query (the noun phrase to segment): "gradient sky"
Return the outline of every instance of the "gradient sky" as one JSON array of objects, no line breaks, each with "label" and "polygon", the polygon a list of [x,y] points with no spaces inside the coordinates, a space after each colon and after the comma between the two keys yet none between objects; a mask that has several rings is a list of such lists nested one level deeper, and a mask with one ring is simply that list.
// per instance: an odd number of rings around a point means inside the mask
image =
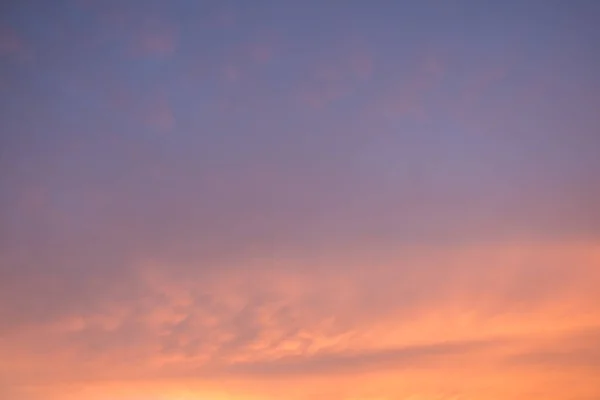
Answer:
[{"label": "gradient sky", "polygon": [[593,0],[439,0],[238,0],[11,0],[0,4],[0,400],[600,400],[600,2]]}]

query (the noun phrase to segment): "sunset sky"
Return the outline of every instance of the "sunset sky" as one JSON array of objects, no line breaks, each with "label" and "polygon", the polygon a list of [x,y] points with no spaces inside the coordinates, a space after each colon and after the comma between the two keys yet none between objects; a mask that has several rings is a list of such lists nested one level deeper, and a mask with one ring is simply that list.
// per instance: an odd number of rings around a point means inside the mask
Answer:
[{"label": "sunset sky", "polygon": [[0,400],[600,400],[600,0],[8,0],[0,2]]}]

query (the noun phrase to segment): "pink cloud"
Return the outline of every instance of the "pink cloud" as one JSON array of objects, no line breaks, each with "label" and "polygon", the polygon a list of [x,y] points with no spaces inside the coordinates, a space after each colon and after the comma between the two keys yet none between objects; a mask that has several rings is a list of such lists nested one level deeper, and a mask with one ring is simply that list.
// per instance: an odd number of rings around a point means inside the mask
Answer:
[{"label": "pink cloud", "polygon": [[12,55],[20,52],[24,50],[24,45],[22,41],[18,36],[15,31],[11,28],[6,26],[0,26],[0,56],[5,55]]},{"label": "pink cloud", "polygon": [[363,40],[348,39],[341,42],[336,50],[323,56],[316,60],[308,72],[307,78],[295,92],[298,99],[309,106],[319,108],[324,107],[337,100],[351,95],[373,77],[375,70],[375,62],[370,46]]},{"label": "pink cloud", "polygon": [[300,88],[299,95],[300,101],[314,108],[323,108],[337,100],[347,96],[355,90],[355,85],[342,77],[341,73],[338,69],[327,67],[329,68],[323,68],[317,71],[312,81],[306,83],[304,87]]},{"label": "pink cloud", "polygon": [[169,103],[162,95],[150,103],[143,111],[143,119],[145,124],[162,132],[170,132],[175,128],[176,122],[171,105]]},{"label": "pink cloud", "polygon": [[370,79],[373,75],[375,68],[375,62],[373,52],[369,43],[362,39],[354,39],[349,46],[348,54],[346,57],[350,72],[357,78],[363,80]]},{"label": "pink cloud", "polygon": [[390,101],[383,104],[382,111],[387,117],[394,118],[400,116],[409,116],[420,122],[423,122],[427,120],[427,114],[421,100],[418,95],[410,93],[405,95],[399,95]]},{"label": "pink cloud", "polygon": [[470,107],[476,106],[480,99],[485,93],[488,90],[496,83],[504,78],[508,74],[509,68],[505,65],[496,65],[482,70],[478,75],[475,75],[465,88],[463,94],[463,101],[465,101],[465,106]]},{"label": "pink cloud", "polygon": [[241,75],[241,72],[239,67],[232,65],[227,65],[223,68],[222,73],[224,78],[226,82],[232,83],[236,82],[240,79]]},{"label": "pink cloud", "polygon": [[88,40],[89,46],[94,46],[113,41],[119,41],[126,40],[130,37],[132,28],[136,27],[136,22],[135,13],[130,9],[117,2],[105,2],[94,0],[77,0],[76,5],[95,17],[98,23],[98,28]]},{"label": "pink cloud", "polygon": [[435,90],[436,86],[440,84],[445,74],[446,68],[440,57],[433,53],[427,53],[425,56],[420,58],[413,68],[413,70],[397,80],[397,83],[390,88],[374,105],[370,107],[368,112],[389,117],[410,116],[418,121],[423,122],[428,119],[428,111],[425,107],[424,103],[427,95]]},{"label": "pink cloud", "polygon": [[321,108],[339,99],[346,97],[355,91],[360,84],[360,81],[370,78],[373,72],[373,65],[372,58],[366,53],[356,53],[341,59],[336,59],[321,63],[314,68],[310,78],[299,90],[299,99],[312,107]]},{"label": "pink cloud", "polygon": [[262,34],[257,38],[230,49],[226,62],[221,69],[221,73],[224,80],[230,83],[239,81],[242,76],[250,76],[260,68],[271,61],[274,53],[273,37],[269,34]]},{"label": "pink cloud", "polygon": [[276,48],[280,47],[281,43],[280,44],[281,39],[278,34],[268,30],[263,31],[258,33],[254,39],[250,41],[246,50],[245,51],[248,55],[251,61],[256,64],[266,64],[272,59],[275,54]]},{"label": "pink cloud", "polygon": [[0,58],[6,57],[18,62],[27,62],[32,61],[35,57],[34,49],[25,42],[21,36],[11,27],[4,25],[5,26],[0,25]]},{"label": "pink cloud", "polygon": [[37,214],[44,211],[47,211],[48,201],[48,195],[47,191],[44,187],[40,186],[33,187],[27,188],[23,191],[20,203],[23,212]]},{"label": "pink cloud", "polygon": [[249,51],[251,59],[256,63],[260,64],[264,64],[270,61],[272,57],[273,53],[272,47],[265,43],[258,43],[251,45]]},{"label": "pink cloud", "polygon": [[130,110],[134,105],[133,93],[122,85],[114,84],[107,89],[108,93],[108,97],[113,106],[117,109],[122,110]]},{"label": "pink cloud", "polygon": [[374,70],[374,62],[372,57],[369,53],[361,52],[355,55],[351,60],[351,66],[354,72],[359,78],[363,79],[367,79],[372,77]]},{"label": "pink cloud", "polygon": [[167,56],[171,55],[176,51],[178,43],[178,29],[173,25],[157,19],[148,19],[143,24],[140,30],[134,33],[131,44],[133,53],[139,55],[144,55]]},{"label": "pink cloud", "polygon": [[308,87],[301,91],[299,97],[302,102],[314,108],[322,108],[339,99],[344,97],[353,91],[351,86],[345,86],[342,84],[328,84],[323,86],[316,85],[310,89]]},{"label": "pink cloud", "polygon": [[236,25],[237,19],[237,14],[235,9],[231,7],[226,7],[221,9],[213,16],[212,21],[212,25],[217,28],[226,29],[231,28]]},{"label": "pink cloud", "polygon": [[445,72],[445,66],[441,59],[437,56],[433,54],[429,54],[426,58],[423,65],[423,71],[425,75],[429,77],[433,80],[441,79]]},{"label": "pink cloud", "polygon": [[[486,66],[481,67],[467,82],[460,92],[458,97],[452,102],[452,113],[455,119],[466,128],[471,129],[485,130],[499,122],[503,117],[499,116],[497,108],[482,107],[482,103],[489,92],[495,85],[506,77],[511,72],[513,61],[509,62],[505,62],[491,63]],[[518,102],[523,100],[520,98],[514,98],[511,102]],[[494,116],[489,113],[493,111]]]}]

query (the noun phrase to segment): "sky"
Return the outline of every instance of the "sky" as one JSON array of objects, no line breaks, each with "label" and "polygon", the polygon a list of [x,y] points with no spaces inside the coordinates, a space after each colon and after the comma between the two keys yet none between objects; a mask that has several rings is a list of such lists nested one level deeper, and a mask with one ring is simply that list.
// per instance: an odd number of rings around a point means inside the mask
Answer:
[{"label": "sky", "polygon": [[594,0],[396,0],[16,0],[0,2],[0,400],[409,400],[600,400],[600,142],[600,3]]}]

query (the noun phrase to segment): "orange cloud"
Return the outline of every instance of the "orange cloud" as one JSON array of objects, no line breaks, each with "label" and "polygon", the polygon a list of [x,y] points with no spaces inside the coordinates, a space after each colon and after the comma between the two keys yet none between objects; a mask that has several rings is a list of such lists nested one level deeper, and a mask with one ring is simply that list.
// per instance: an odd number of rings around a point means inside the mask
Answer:
[{"label": "orange cloud", "polygon": [[[78,384],[95,388],[106,397],[117,396],[108,386],[97,386],[104,380],[146,381],[157,379],[165,382],[165,393],[178,382],[189,382],[191,388],[201,382],[216,384],[232,380],[264,382],[261,391],[276,379],[314,381],[325,375],[335,380],[355,382],[359,388],[372,388],[369,376],[391,376],[381,388],[394,387],[388,394],[425,391],[417,376],[426,374],[433,386],[445,387],[461,396],[486,399],[498,393],[528,393],[526,384],[510,372],[516,368],[534,382],[552,384],[554,376],[544,372],[547,367],[557,369],[562,377],[581,380],[599,370],[596,335],[600,322],[599,300],[596,289],[600,276],[596,267],[600,259],[598,244],[573,244],[566,245],[548,244],[477,246],[407,250],[374,259],[356,256],[339,260],[324,270],[308,260],[256,262],[241,269],[224,267],[223,272],[203,273],[190,266],[163,265],[145,262],[139,265],[138,289],[119,303],[107,300],[102,312],[92,310],[12,333],[0,350],[4,360],[22,360],[1,365],[4,377],[18,385],[35,371],[41,382],[90,382]],[[487,381],[497,373],[505,375],[505,383]],[[403,390],[391,377],[400,375],[407,382]],[[444,378],[449,373],[455,377],[454,385]],[[591,394],[594,388],[583,385]],[[44,334],[44,342],[36,342]]]}]

